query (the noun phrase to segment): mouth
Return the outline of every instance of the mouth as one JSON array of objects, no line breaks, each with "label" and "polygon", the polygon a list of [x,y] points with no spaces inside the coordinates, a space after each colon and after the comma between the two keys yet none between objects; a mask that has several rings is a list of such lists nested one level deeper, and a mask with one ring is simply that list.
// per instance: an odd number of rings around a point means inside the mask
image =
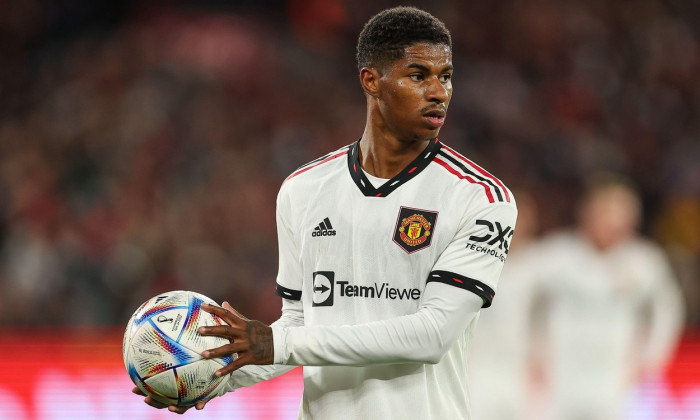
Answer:
[{"label": "mouth", "polygon": [[436,128],[440,127],[444,124],[446,113],[443,109],[434,109],[429,111],[422,114],[424,120],[425,120],[432,126]]}]

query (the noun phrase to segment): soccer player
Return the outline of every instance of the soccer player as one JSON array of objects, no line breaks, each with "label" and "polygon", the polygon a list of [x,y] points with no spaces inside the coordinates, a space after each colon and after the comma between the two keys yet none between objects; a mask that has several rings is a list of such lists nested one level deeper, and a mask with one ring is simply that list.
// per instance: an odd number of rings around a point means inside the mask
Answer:
[{"label": "soccer player", "polygon": [[[200,333],[231,338],[232,344],[203,352],[205,358],[237,353],[239,358],[216,374],[233,373],[226,391],[268,379],[300,365],[304,366],[304,389],[299,418],[312,419],[469,419],[470,415],[467,381],[467,351],[480,309],[490,306],[514,231],[517,210],[512,194],[497,178],[437,139],[452,96],[452,40],[442,21],[416,8],[400,7],[383,11],[369,20],[358,37],[357,56],[360,83],[366,95],[367,119],[361,139],[302,166],[285,180],[277,198],[277,222],[279,246],[279,268],[276,293],[283,298],[281,318],[270,326],[244,318],[229,306],[204,308],[223,317],[229,325],[201,328]],[[188,408],[171,406],[170,411],[183,412]],[[146,402],[159,408],[163,406],[146,397]]]},{"label": "soccer player", "polygon": [[641,213],[640,198],[626,181],[611,176],[592,181],[580,204],[578,225],[575,229],[551,234],[539,244],[541,285],[547,298],[544,313],[547,358],[544,368],[551,392],[549,411],[550,419],[619,419],[629,388],[641,380],[660,374],[671,356],[682,328],[683,310],[682,297],[667,258],[657,245],[640,237],[636,232]]},{"label": "soccer player", "polygon": [[542,262],[537,248],[538,212],[534,197],[526,191],[515,189],[518,196],[518,232],[511,244],[508,260],[500,276],[498,298],[489,309],[480,315],[479,324],[472,339],[472,347],[470,351],[469,378],[473,418],[480,420],[523,420],[537,418],[532,406],[534,383],[531,368],[531,358],[537,347],[533,336],[536,331],[533,327],[538,288],[538,276]]}]

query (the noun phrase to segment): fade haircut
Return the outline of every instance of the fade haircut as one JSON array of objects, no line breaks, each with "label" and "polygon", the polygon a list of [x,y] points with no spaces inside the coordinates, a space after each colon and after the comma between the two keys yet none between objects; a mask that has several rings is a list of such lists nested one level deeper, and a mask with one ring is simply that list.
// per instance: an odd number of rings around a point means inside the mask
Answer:
[{"label": "fade haircut", "polygon": [[371,18],[364,26],[358,38],[356,58],[359,71],[364,67],[371,67],[378,68],[403,57],[405,48],[418,43],[442,44],[452,48],[452,41],[449,31],[442,22],[429,13],[414,7],[395,7],[381,12]]}]

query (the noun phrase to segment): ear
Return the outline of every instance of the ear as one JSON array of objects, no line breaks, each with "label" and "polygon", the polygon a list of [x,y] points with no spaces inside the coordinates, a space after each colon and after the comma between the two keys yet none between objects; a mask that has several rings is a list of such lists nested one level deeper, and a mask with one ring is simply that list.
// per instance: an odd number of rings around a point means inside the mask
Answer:
[{"label": "ear", "polygon": [[379,92],[379,85],[380,75],[378,70],[374,68],[363,67],[360,72],[359,76],[362,87],[365,92],[369,95],[374,97],[378,96]]}]

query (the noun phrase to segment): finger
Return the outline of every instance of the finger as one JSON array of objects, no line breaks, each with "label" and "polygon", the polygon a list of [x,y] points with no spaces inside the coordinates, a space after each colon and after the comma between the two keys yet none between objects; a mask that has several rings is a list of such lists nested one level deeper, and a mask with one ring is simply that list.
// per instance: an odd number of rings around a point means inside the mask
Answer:
[{"label": "finger", "polygon": [[206,401],[201,401],[196,403],[195,405],[195,409],[198,410],[203,410],[206,405],[208,401],[209,400],[204,400]]},{"label": "finger", "polygon": [[210,358],[214,358],[227,356],[236,353],[240,353],[246,350],[250,346],[246,343],[236,342],[219,347],[214,349],[210,349],[206,350],[201,353],[202,357],[209,359]]},{"label": "finger", "polygon": [[224,308],[206,303],[203,303],[201,306],[202,310],[217,315],[224,320],[230,325],[240,326],[244,325],[244,321],[241,317],[236,315],[232,312]]},{"label": "finger", "polygon": [[226,301],[224,303],[223,301],[222,307],[233,313],[235,315],[246,321],[249,321],[249,319],[241,314],[236,310]]},{"label": "finger", "polygon": [[171,412],[179,414],[183,414],[188,410],[194,406],[180,406],[170,405],[169,407],[168,405],[168,410]]},{"label": "finger", "polygon": [[135,394],[138,395],[142,396],[146,396],[146,394],[139,388],[135,386],[136,387],[133,387],[131,391]]},{"label": "finger", "polygon": [[165,404],[158,401],[149,396],[148,396],[144,398],[144,402],[150,406],[158,409],[162,409],[168,407],[168,404]]},{"label": "finger", "polygon": [[230,339],[240,335],[240,329],[226,325],[220,325],[216,326],[207,326],[199,327],[197,331],[200,335],[225,337]]},{"label": "finger", "polygon": [[225,367],[218,370],[214,373],[216,377],[221,377],[226,375],[250,363],[250,357],[244,354],[243,355],[239,355],[239,357]]}]

